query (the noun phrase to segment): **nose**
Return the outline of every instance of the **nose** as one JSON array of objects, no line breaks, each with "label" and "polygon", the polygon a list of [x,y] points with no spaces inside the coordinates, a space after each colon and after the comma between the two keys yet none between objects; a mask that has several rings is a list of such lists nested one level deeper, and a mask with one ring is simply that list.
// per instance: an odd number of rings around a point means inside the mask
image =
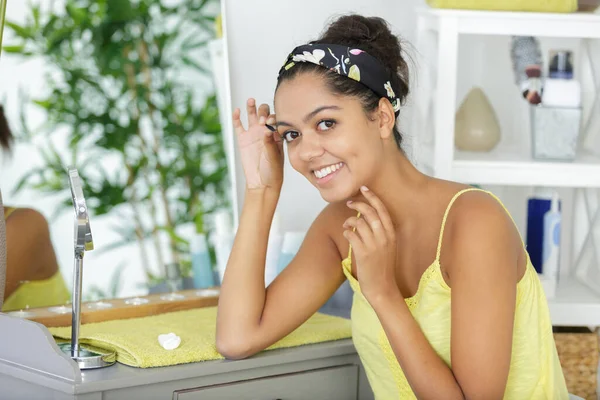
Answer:
[{"label": "nose", "polygon": [[320,141],[319,136],[315,133],[304,133],[301,141],[299,144],[298,152],[299,156],[302,161],[308,162],[324,154],[324,149]]}]

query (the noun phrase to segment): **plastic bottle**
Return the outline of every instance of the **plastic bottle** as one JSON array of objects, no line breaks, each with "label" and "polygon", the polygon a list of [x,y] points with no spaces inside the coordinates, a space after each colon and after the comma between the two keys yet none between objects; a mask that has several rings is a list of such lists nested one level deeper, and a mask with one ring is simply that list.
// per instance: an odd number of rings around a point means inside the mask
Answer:
[{"label": "plastic bottle", "polygon": [[538,273],[543,273],[542,265],[543,229],[543,222],[545,213],[550,210],[553,193],[551,189],[547,188],[535,188],[534,195],[528,199],[527,220],[526,247],[530,257],[531,262]]},{"label": "plastic bottle", "polygon": [[229,212],[225,211],[221,211],[215,215],[215,234],[213,237],[219,283],[222,283],[225,270],[232,249],[235,236],[233,230],[233,226]]},{"label": "plastic bottle", "polygon": [[281,253],[279,257],[278,264],[278,273],[282,272],[295,256],[301,246],[305,236],[305,232],[299,231],[290,231],[284,233]]},{"label": "plastic bottle", "polygon": [[267,286],[274,280],[277,275],[277,269],[279,257],[281,252],[282,238],[279,213],[278,215],[277,211],[274,215],[269,235],[266,257],[265,274],[265,286]]},{"label": "plastic bottle", "polygon": [[192,238],[190,245],[192,269],[194,285],[195,288],[207,288],[216,286],[208,246],[206,235],[201,233],[196,233]]},{"label": "plastic bottle", "polygon": [[544,278],[548,283],[547,297],[553,297],[558,281],[560,247],[561,225],[561,213],[559,209],[559,203],[558,196],[554,194],[551,201],[551,209],[545,213],[543,221],[543,262],[542,269]]}]

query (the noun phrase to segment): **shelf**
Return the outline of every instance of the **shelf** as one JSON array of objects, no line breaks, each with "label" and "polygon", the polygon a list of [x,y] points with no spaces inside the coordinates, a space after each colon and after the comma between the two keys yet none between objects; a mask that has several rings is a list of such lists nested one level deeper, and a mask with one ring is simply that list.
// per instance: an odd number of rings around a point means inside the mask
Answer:
[{"label": "shelf", "polygon": [[[587,154],[579,156],[574,162],[548,161],[534,160],[529,153],[528,147],[504,147],[500,146],[489,152],[467,152],[454,150],[451,175],[452,179],[463,183],[496,185],[519,186],[577,187],[600,187],[600,158]],[[431,166],[432,154],[431,146],[427,146],[422,149],[422,160],[426,166]]]},{"label": "shelf", "polygon": [[426,28],[438,31],[440,19],[451,19],[457,21],[456,27],[459,34],[508,35],[584,38],[600,38],[600,14],[578,12],[572,13],[549,13],[515,12],[437,9],[427,8],[417,12],[425,18]]},{"label": "shelf", "polygon": [[596,293],[584,285],[573,278],[569,277],[561,277],[558,286],[555,297],[548,300],[552,323],[555,326],[600,326],[600,295]]}]

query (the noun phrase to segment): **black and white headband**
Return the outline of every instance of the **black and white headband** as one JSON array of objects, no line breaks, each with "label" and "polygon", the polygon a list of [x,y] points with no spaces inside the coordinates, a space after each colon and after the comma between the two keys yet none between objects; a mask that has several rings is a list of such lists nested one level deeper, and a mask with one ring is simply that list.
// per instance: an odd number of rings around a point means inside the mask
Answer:
[{"label": "black and white headband", "polygon": [[307,44],[296,47],[288,57],[278,75],[292,68],[296,63],[307,62],[315,64],[330,70],[354,80],[364,85],[381,97],[385,97],[390,101],[397,117],[399,115],[400,105],[400,100],[396,95],[391,85],[391,78],[388,71],[379,60],[362,50],[345,46],[332,44]]}]

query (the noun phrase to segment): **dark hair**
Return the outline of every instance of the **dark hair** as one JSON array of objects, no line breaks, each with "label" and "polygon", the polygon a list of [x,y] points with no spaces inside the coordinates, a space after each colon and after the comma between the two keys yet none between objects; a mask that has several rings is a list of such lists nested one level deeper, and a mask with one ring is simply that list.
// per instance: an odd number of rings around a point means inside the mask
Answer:
[{"label": "dark hair", "polygon": [[[309,43],[314,44],[336,44],[361,49],[380,61],[390,73],[391,78],[390,82],[393,89],[403,105],[409,92],[409,70],[407,62],[402,56],[403,52],[400,39],[392,33],[386,21],[378,17],[366,17],[354,14],[340,17],[329,25],[326,31],[316,40]],[[357,97],[361,102],[366,113],[374,111],[378,106],[380,98],[375,92],[360,83],[322,67],[309,63],[298,63],[293,68],[283,71],[279,77],[277,85],[286,80],[290,80],[300,74],[309,72],[322,75],[331,91],[337,94]],[[393,131],[397,145],[401,150],[402,136],[395,125]]]},{"label": "dark hair", "polygon": [[13,137],[9,127],[8,122],[5,115],[3,107],[0,104],[0,147],[6,150],[9,150],[13,141]]}]

